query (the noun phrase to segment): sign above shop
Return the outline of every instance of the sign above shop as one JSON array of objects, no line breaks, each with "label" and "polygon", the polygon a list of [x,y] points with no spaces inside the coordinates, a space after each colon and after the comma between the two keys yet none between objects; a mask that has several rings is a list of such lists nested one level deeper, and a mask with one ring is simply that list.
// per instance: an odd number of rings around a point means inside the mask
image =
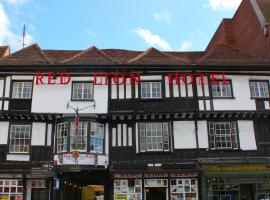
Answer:
[{"label": "sign above shop", "polygon": [[168,177],[168,174],[166,173],[147,173],[143,176],[146,178],[163,178]]},{"label": "sign above shop", "polygon": [[[187,72],[189,73],[169,73],[165,76],[168,76],[168,85],[177,85],[184,84],[182,85],[203,84],[208,84],[208,83],[213,85],[218,83],[227,84],[226,76],[224,72],[222,73],[203,73],[199,72],[195,73]],[[139,85],[141,78],[142,73],[132,73],[127,74],[123,73],[115,73],[111,74],[107,73],[94,73],[91,75],[93,78],[93,84],[96,85],[110,85],[108,84],[115,85]],[[71,81],[71,74],[67,72],[49,72],[47,73],[37,72],[35,76],[35,85],[68,85]],[[195,79],[198,78],[198,81]],[[110,82],[109,84],[109,80],[111,80]],[[90,81],[90,75],[89,78]],[[209,76],[209,81],[208,79]]]},{"label": "sign above shop", "polygon": [[114,174],[114,178],[124,178],[122,179],[131,178],[141,178],[142,176],[142,174],[132,173],[116,173],[118,174]]},{"label": "sign above shop", "polygon": [[203,167],[204,171],[211,172],[233,172],[250,171],[265,171],[270,170],[270,166],[260,165],[240,165],[238,166],[205,166]]}]

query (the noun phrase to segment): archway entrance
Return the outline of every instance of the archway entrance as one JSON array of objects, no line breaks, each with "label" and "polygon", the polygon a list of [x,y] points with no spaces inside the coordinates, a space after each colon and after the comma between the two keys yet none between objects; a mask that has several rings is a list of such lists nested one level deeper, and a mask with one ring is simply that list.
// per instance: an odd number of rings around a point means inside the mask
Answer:
[{"label": "archway entrance", "polygon": [[105,198],[105,194],[108,189],[108,182],[107,184],[108,179],[107,174],[104,172],[89,172],[87,173],[67,173],[63,174],[61,180],[62,180],[61,189],[61,200],[67,200],[65,199],[74,200],[104,200]]}]

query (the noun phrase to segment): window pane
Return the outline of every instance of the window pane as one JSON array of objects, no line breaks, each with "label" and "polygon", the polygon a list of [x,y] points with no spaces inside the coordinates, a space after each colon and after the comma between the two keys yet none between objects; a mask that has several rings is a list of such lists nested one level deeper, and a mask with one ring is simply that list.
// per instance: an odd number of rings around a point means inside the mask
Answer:
[{"label": "window pane", "polygon": [[73,83],[72,95],[72,99],[75,100],[89,100],[93,99],[93,83],[87,82],[82,82],[80,83]]},{"label": "window pane", "polygon": [[104,143],[104,124],[94,123],[96,122],[91,122],[90,139],[90,150],[93,151],[100,153],[103,153]]},{"label": "window pane", "polygon": [[257,98],[267,98],[269,97],[269,93],[268,82],[264,81],[251,81],[250,84],[251,96]]},{"label": "window pane", "polygon": [[9,151],[13,153],[25,153],[29,152],[30,136],[31,125],[11,125],[10,130],[10,140]]},{"label": "window pane", "polygon": [[31,98],[32,92],[32,82],[30,81],[26,82],[13,82],[12,94],[12,98],[20,98],[27,99]]}]

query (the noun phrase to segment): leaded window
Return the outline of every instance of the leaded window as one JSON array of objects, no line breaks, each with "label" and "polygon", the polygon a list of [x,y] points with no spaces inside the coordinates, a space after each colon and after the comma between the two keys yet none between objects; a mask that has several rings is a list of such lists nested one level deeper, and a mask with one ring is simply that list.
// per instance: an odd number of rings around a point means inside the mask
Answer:
[{"label": "leaded window", "polygon": [[29,151],[30,141],[30,137],[31,125],[26,124],[24,125],[11,125],[10,128],[10,139],[9,148],[9,152],[14,153],[28,153]]},{"label": "leaded window", "polygon": [[231,81],[221,82],[223,81],[219,81],[214,84],[212,84],[212,91],[213,97],[232,97],[232,88]]},{"label": "leaded window", "polygon": [[238,147],[238,137],[236,123],[237,122],[234,121],[230,122],[209,122],[209,126],[210,148],[213,149],[237,149]]},{"label": "leaded window", "polygon": [[57,150],[58,152],[67,151],[68,137],[69,129],[69,125],[66,121],[65,123],[61,123],[57,125]]},{"label": "leaded window", "polygon": [[89,82],[73,82],[72,87],[72,100],[92,100],[93,98],[93,83]]},{"label": "leaded window", "polygon": [[103,153],[104,139],[104,125],[99,123],[91,122],[90,139],[90,150],[95,152],[102,153]]},{"label": "leaded window", "polygon": [[13,82],[12,93],[12,98],[23,99],[30,99],[32,95],[32,82],[30,81],[15,81],[17,82]]},{"label": "leaded window", "polygon": [[268,82],[266,81],[250,81],[250,87],[251,93],[251,97],[256,98],[269,98],[269,91]]},{"label": "leaded window", "polygon": [[141,152],[150,151],[169,151],[169,124],[167,123],[139,123],[139,132],[140,146],[140,150]]},{"label": "leaded window", "polygon": [[22,180],[10,179],[0,179],[0,199],[6,200],[11,200],[22,199],[23,191],[23,185]]},{"label": "leaded window", "polygon": [[78,125],[78,134],[76,134],[76,129],[75,122],[71,122],[71,126],[70,141],[70,149],[73,150],[86,150],[87,136],[87,129],[88,123],[86,122],[79,122]]},{"label": "leaded window", "polygon": [[141,82],[141,98],[161,98],[161,82]]}]

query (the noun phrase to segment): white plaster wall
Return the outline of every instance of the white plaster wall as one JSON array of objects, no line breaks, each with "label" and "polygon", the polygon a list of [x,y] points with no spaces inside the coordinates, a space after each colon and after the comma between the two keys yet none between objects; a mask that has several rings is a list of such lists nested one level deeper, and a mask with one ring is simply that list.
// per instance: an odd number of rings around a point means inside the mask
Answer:
[{"label": "white plaster wall", "polygon": [[198,132],[198,138],[199,148],[208,148],[209,146],[208,140],[208,136],[207,121],[199,121],[197,122]]},{"label": "white plaster wall", "polygon": [[9,76],[6,77],[6,82],[5,93],[5,97],[9,97],[10,93],[9,94],[10,90],[10,87],[11,77]]},{"label": "white plaster wall", "polygon": [[20,154],[22,155],[18,154],[7,154],[7,160],[10,161],[29,161],[30,159],[30,155],[28,154]]},{"label": "white plaster wall", "polygon": [[165,76],[165,95],[166,97],[170,97],[170,86],[168,76]]},{"label": "white plaster wall", "polygon": [[243,150],[256,150],[257,148],[255,136],[254,129],[253,121],[239,120],[238,121],[239,136],[240,142],[240,148]]},{"label": "white plaster wall", "polygon": [[33,76],[18,75],[13,75],[12,78],[12,80],[33,80]]},{"label": "white plaster wall", "polygon": [[4,87],[4,79],[0,79],[0,97],[3,97]]},{"label": "white plaster wall", "polygon": [[47,127],[47,146],[51,146],[52,132],[52,124],[48,124]]},{"label": "white plaster wall", "polygon": [[[66,85],[38,85],[34,84],[33,92],[32,107],[32,112],[56,113],[73,113],[74,111],[70,109],[67,109],[67,102],[70,102],[70,105],[81,108],[86,107],[93,103],[90,101],[71,101],[71,89],[72,83],[70,80],[70,83]],[[82,113],[107,113],[108,91],[108,86],[104,85],[94,85],[94,99],[96,104],[96,108],[90,108],[80,111]],[[72,77],[72,80],[83,80],[82,77]],[[89,80],[93,80],[93,77],[84,78],[84,79]]]},{"label": "white plaster wall", "polygon": [[140,79],[141,81],[148,80],[162,80],[162,76],[160,75],[155,75],[151,76],[141,76]]},{"label": "white plaster wall", "polygon": [[7,144],[8,138],[9,122],[0,122],[0,144]]},{"label": "white plaster wall", "polygon": [[44,146],[45,144],[46,127],[46,123],[33,123],[32,126],[32,132],[31,145],[40,145]]},{"label": "white plaster wall", "polygon": [[196,140],[195,129],[195,125],[194,121],[175,121],[173,122],[174,134],[174,148],[177,149],[189,149],[196,148]]},{"label": "white plaster wall", "polygon": [[109,138],[109,128],[108,123],[106,123],[105,132],[105,154],[108,155],[109,153],[109,141],[110,143]]},{"label": "white plaster wall", "polygon": [[269,77],[249,76],[229,75],[231,76],[226,76],[227,79],[231,79],[232,81],[233,91],[235,99],[215,99],[213,100],[214,110],[256,110],[256,107],[255,102],[251,97],[249,84],[249,80],[254,79],[259,79],[257,80],[264,79],[269,79]]},{"label": "white plaster wall", "polygon": [[131,98],[132,94],[130,80],[130,78],[127,78],[126,91],[126,97],[127,99]]}]

